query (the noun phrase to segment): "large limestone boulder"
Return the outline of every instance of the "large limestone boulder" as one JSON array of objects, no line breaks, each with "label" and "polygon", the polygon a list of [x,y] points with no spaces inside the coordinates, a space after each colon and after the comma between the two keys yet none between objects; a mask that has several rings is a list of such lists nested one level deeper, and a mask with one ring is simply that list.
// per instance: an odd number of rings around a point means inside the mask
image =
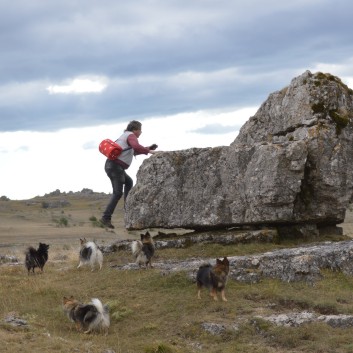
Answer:
[{"label": "large limestone boulder", "polygon": [[344,220],[345,212],[353,191],[353,91],[333,75],[307,72],[293,79],[289,86],[270,95],[254,116],[245,123],[234,142],[229,146],[210,148],[194,148],[182,151],[162,152],[144,161],[137,174],[137,181],[128,198],[125,220],[127,229],[162,228],[212,229],[248,225],[252,226],[265,225],[289,226],[301,224],[310,224],[318,227],[339,224]]}]

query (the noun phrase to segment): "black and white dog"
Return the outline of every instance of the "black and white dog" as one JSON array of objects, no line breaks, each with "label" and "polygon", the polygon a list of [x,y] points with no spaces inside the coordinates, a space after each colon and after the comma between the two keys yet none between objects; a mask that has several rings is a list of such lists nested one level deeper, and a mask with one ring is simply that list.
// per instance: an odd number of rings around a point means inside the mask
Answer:
[{"label": "black and white dog", "polygon": [[110,320],[109,309],[107,305],[103,305],[99,299],[95,298],[92,299],[91,303],[87,304],[84,304],[75,299],[73,296],[68,297],[63,297],[63,309],[66,314],[71,321],[75,322],[76,326],[79,331],[84,331],[85,334],[95,331],[102,331],[108,334],[108,330],[110,325]]},{"label": "black and white dog", "polygon": [[79,254],[79,263],[77,267],[78,268],[79,268],[83,265],[90,264],[91,268],[93,272],[96,264],[100,265],[99,266],[99,269],[101,269],[103,264],[103,254],[94,241],[88,241],[84,238],[80,239],[81,247]]}]

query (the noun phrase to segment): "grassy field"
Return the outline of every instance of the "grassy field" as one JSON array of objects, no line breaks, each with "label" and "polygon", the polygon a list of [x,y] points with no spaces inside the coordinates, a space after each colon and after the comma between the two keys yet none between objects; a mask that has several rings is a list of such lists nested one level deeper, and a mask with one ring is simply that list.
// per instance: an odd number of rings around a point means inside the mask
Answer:
[{"label": "grassy field", "polygon": [[[42,274],[28,276],[24,265],[0,265],[0,351],[29,353],[37,350],[48,353],[57,352],[97,353],[110,352],[120,353],[241,352],[353,352],[352,328],[333,328],[323,323],[313,323],[295,327],[277,327],[257,317],[279,313],[307,311],[324,314],[353,314],[353,278],[339,273],[324,271],[322,280],[311,286],[304,283],[285,283],[274,280],[265,280],[257,284],[247,284],[229,281],[226,291],[228,302],[213,302],[204,291],[201,300],[197,300],[196,284],[183,272],[165,274],[156,269],[123,271],[114,269],[111,265],[133,262],[130,252],[122,251],[105,256],[102,271],[91,272],[89,268],[77,269],[79,242],[80,237],[95,238],[99,244],[108,244],[119,239],[136,239],[139,233],[126,231],[123,226],[121,206],[119,206],[113,222],[117,227],[113,232],[94,226],[93,217],[99,218],[101,209],[107,200],[88,200],[79,198],[70,199],[70,205],[62,209],[43,209],[40,202],[29,205],[22,201],[0,201],[0,208],[0,255],[15,255],[23,262],[23,252],[28,245],[37,245],[38,241],[50,243],[49,260]],[[72,295],[85,303],[96,297],[109,305],[111,313],[111,326],[108,335],[80,333],[64,314],[61,307],[62,297]],[[208,256],[220,257],[255,253],[295,244],[286,242],[281,244],[253,244],[233,246],[207,245],[195,245],[185,249],[171,249],[158,251],[156,261]],[[2,320],[10,314],[26,320],[27,326],[15,327]],[[212,335],[201,326],[206,323],[220,324],[224,329],[219,335]],[[60,223],[61,217],[67,218],[67,226]]]}]

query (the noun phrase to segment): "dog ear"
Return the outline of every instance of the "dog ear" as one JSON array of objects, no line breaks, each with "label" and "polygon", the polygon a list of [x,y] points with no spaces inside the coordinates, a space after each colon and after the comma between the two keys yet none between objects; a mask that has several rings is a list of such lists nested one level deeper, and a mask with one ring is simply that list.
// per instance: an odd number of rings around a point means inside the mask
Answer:
[{"label": "dog ear", "polygon": [[221,260],[217,258],[216,261],[217,264],[221,264],[223,262]]}]

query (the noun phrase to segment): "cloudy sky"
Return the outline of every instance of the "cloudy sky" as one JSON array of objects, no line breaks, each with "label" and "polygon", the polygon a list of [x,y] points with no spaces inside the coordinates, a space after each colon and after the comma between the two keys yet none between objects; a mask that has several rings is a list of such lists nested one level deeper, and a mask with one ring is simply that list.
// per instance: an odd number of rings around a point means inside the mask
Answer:
[{"label": "cloudy sky", "polygon": [[[229,145],[235,138],[241,125],[254,113],[271,92],[281,89],[290,83],[291,79],[307,70],[329,72],[338,76],[352,88],[353,84],[353,22],[351,18],[353,3],[349,0],[294,0],[287,2],[276,0],[139,0],[105,0],[101,1],[77,0],[44,1],[40,0],[14,0],[0,3],[0,196],[4,195],[12,199],[27,199],[59,189],[63,191],[79,191],[86,187],[101,192],[111,192],[110,183],[104,172],[104,157],[98,153],[98,143],[105,138],[116,139],[123,131],[129,120],[136,119],[143,123],[143,133],[139,140],[144,146],[156,142],[161,150],[176,150],[194,147]],[[145,157],[137,157],[128,173],[133,177]]]}]

